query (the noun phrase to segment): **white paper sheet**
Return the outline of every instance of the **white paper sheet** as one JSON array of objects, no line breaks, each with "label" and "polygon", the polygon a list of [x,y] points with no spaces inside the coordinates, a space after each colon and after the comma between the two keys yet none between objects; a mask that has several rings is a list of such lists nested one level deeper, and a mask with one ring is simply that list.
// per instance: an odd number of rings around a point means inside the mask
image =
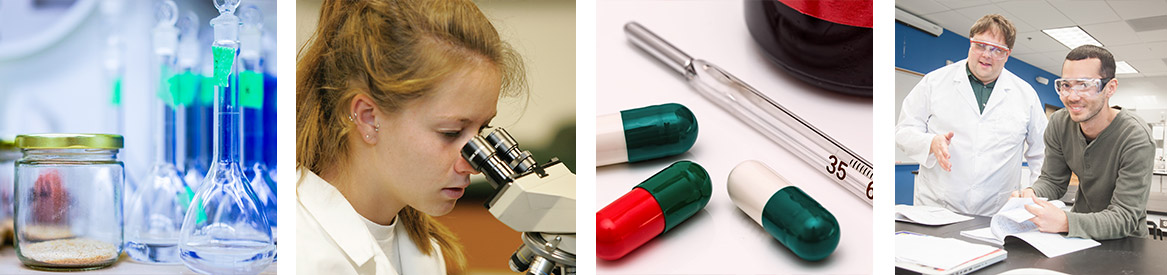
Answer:
[{"label": "white paper sheet", "polygon": [[998,248],[986,245],[971,243],[956,239],[910,234],[896,234],[896,260],[913,263],[947,270],[997,250]]},{"label": "white paper sheet", "polygon": [[1091,239],[1086,239],[1065,237],[1059,234],[1051,233],[1046,233],[1035,231],[1011,234],[1025,241],[1043,253],[1046,257],[1051,258],[1100,245],[1100,243]]},{"label": "white paper sheet", "polygon": [[991,243],[997,245],[1003,245],[1003,242],[996,237],[988,226],[984,228],[977,229],[971,230],[961,231],[961,235],[967,237],[977,240],[986,242]]},{"label": "white paper sheet", "polygon": [[920,224],[931,225],[942,225],[955,223],[970,220],[972,217],[957,214],[947,209],[939,207],[925,206],[895,205],[896,215],[896,220]]},{"label": "white paper sheet", "polygon": [[[967,237],[1003,246],[1004,240],[1007,236],[1014,236],[1028,243],[1050,258],[1100,245],[1097,241],[1091,239],[1071,238],[1055,233],[1046,233],[1038,231],[1037,226],[1032,222],[1027,220],[1035,216],[1026,210],[1023,206],[1034,204],[1033,200],[1026,198],[1011,198],[997,214],[992,217],[989,227],[972,230],[962,231],[961,235]],[[1065,208],[1064,202],[1052,200],[1051,204],[1058,208]]]}]

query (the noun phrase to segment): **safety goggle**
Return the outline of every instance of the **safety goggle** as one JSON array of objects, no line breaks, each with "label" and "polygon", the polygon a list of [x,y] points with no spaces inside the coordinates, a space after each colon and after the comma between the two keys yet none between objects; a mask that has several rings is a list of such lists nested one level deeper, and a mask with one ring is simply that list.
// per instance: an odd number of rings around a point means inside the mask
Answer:
[{"label": "safety goggle", "polygon": [[1076,93],[1079,97],[1090,97],[1099,94],[1104,84],[1109,82],[1111,78],[1100,79],[1096,78],[1059,79],[1054,80],[1054,86],[1057,93],[1062,96],[1068,96]]},{"label": "safety goggle", "polygon": [[971,48],[978,52],[988,52],[991,57],[998,60],[1002,59],[1007,56],[1011,51],[1008,47],[998,44],[986,41],[976,40],[970,40]]}]

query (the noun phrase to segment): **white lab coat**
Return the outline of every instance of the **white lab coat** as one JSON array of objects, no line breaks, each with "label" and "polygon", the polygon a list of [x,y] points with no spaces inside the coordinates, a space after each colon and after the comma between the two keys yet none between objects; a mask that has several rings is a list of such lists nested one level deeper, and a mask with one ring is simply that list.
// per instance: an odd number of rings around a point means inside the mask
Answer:
[{"label": "white lab coat", "polygon": [[[980,215],[993,215],[1005,204],[1011,192],[1019,188],[1023,155],[1030,170],[1029,184],[1038,178],[1044,158],[1043,134],[1048,121],[1036,92],[1029,84],[1007,70],[1002,71],[982,114],[979,110],[966,72],[967,60],[961,60],[926,74],[903,101],[899,121],[896,127],[896,145],[912,160],[920,163],[919,174],[915,183],[914,204],[944,207],[962,213]],[[932,138],[938,134],[945,134],[951,131],[955,133],[949,146],[951,172],[944,171],[930,150]]]},{"label": "white lab coat", "polygon": [[[311,171],[297,169],[297,217],[296,240],[297,252],[296,263],[298,272],[302,274],[398,274],[360,216],[338,190]],[[403,274],[446,274],[444,259],[437,243],[432,241],[433,253],[429,256],[422,254],[405,231],[406,226],[397,225],[396,230],[396,243],[401,259]]]}]

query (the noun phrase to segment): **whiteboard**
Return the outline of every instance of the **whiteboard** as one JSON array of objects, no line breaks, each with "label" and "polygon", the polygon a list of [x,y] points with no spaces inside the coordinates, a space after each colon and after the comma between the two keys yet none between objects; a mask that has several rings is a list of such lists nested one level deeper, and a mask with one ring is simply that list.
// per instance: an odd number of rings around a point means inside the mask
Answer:
[{"label": "whiteboard", "polygon": [[[923,77],[923,75],[900,68],[895,69],[895,120],[898,124],[901,107],[903,101],[912,89]],[[908,158],[904,152],[903,152],[897,148],[895,150],[895,160],[897,164],[917,164]]]}]

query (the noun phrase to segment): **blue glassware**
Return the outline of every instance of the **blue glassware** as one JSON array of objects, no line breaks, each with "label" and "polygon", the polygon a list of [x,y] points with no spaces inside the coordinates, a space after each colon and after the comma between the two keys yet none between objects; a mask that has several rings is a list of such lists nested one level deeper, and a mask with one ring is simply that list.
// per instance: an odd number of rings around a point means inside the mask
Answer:
[{"label": "blue glassware", "polygon": [[230,74],[239,51],[238,33],[241,22],[233,13],[239,4],[239,0],[226,0],[225,3],[213,2],[220,12],[219,16],[210,21],[215,33],[212,49],[216,87],[215,110],[214,159],[185,216],[179,245],[180,255],[185,265],[196,272],[211,274],[257,274],[272,264],[275,254],[275,247],[272,234],[267,220],[260,210],[262,206],[243,172],[240,146],[242,137],[241,112],[237,89],[230,88]]},{"label": "blue glassware", "polygon": [[175,97],[178,86],[172,69],[176,63],[176,54],[178,30],[175,26],[178,16],[177,7],[173,1],[168,0],[160,3],[155,10],[157,23],[154,29],[154,53],[159,68],[157,72],[158,85],[153,108],[155,115],[151,116],[155,124],[156,161],[149,173],[139,183],[137,189],[129,193],[128,207],[126,211],[125,232],[125,249],[128,255],[136,261],[150,263],[179,264],[180,260],[177,249],[180,230],[192,193],[184,181],[175,163],[176,108],[181,104]]}]

